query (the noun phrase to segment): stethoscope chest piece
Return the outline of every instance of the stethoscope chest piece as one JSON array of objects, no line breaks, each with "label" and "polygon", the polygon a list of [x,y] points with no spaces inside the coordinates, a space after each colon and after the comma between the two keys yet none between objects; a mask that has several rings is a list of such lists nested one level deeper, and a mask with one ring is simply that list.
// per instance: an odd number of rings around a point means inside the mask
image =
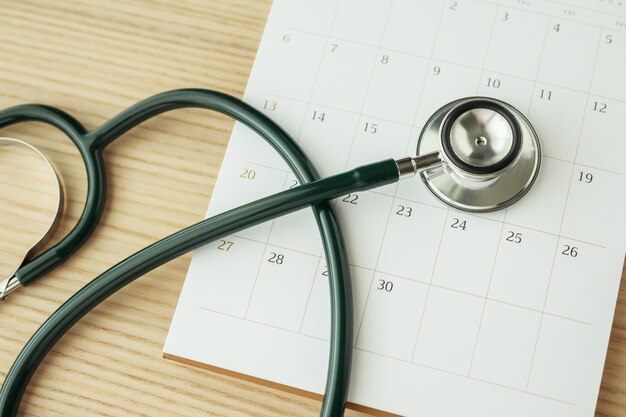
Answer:
[{"label": "stethoscope chest piece", "polygon": [[527,192],[534,182],[539,170],[541,158],[540,144],[536,133],[527,119],[517,110],[508,104],[495,99],[482,97],[470,97],[451,102],[438,110],[427,122],[421,132],[417,148],[418,155],[439,151],[443,165],[423,171],[421,175],[425,184],[437,198],[456,209],[474,212],[488,212],[505,208],[517,201]]}]

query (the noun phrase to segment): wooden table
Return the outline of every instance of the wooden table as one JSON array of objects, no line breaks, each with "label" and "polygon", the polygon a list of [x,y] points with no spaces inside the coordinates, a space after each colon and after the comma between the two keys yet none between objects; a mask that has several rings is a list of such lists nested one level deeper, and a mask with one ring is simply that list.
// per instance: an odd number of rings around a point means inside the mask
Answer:
[{"label": "wooden table", "polygon": [[[270,7],[270,1],[193,1],[178,2],[156,1],[35,1],[7,0],[0,2],[0,108],[34,101],[64,108],[92,129],[138,100],[161,91],[191,86],[218,89],[241,98]],[[190,258],[189,254],[158,269],[113,296],[75,326],[40,366],[22,402],[21,416],[211,415],[216,416],[316,416],[320,402],[162,359],[162,349]],[[0,378],[4,376],[23,345],[49,314],[83,285],[127,255],[183,227],[203,218],[229,137],[232,121],[207,111],[177,111],[142,124],[113,145],[104,153],[109,175],[109,200],[99,229],[77,255],[36,284],[12,296],[0,305]],[[38,123],[5,129],[2,134],[29,140],[50,155],[64,179],[69,195],[68,210],[61,231],[67,231],[76,222],[84,201],[86,181],[78,155],[64,135]],[[626,416],[626,284],[623,280],[598,406],[598,416]],[[0,231],[2,242],[12,242],[23,234],[19,223]],[[3,258],[2,273],[10,270],[10,262]],[[365,415],[349,410],[348,416]]]}]

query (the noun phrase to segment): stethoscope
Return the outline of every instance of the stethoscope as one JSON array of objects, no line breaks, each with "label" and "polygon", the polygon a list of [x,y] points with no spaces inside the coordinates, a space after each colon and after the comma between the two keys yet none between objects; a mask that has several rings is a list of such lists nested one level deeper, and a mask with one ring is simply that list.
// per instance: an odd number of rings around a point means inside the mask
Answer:
[{"label": "stethoscope", "polygon": [[[94,230],[103,211],[106,194],[106,176],[102,153],[105,147],[130,129],[159,114],[176,109],[193,107],[214,110],[240,121],[256,132],[279,153],[293,172],[301,185],[228,211],[186,228],[132,255],[97,277],[75,294],[47,319],[24,347],[9,371],[0,390],[0,417],[14,417],[30,379],[45,356],[65,333],[89,311],[118,290],[149,271],[202,245],[254,225],[312,205],[322,240],[329,271],[331,308],[331,335],[327,382],[320,416],[339,416],[343,414],[349,386],[352,354],[352,299],[348,263],[337,217],[329,201],[340,196],[396,182],[399,178],[419,173],[426,187],[442,202],[455,209],[472,212],[489,212],[506,208],[524,196],[535,181],[540,167],[541,151],[537,134],[524,115],[507,103],[492,98],[470,97],[454,101],[438,109],[426,123],[419,137],[416,156],[397,160],[389,159],[362,166],[321,180],[313,165],[290,136],[265,115],[232,96],[209,90],[189,89],[163,93],[144,100],[124,111],[93,131],[87,131],[79,121],[59,109],[41,105],[22,105],[0,111],[0,128],[27,121],[38,121],[52,125],[66,134],[79,150],[87,171],[88,189],[84,209],[76,226],[56,245],[33,257],[29,254],[11,276],[0,282],[0,300],[21,286],[27,286],[63,262],[83,245]],[[63,206],[63,187],[52,166],[43,154],[24,141],[2,137],[0,144],[22,146],[35,152],[46,161],[58,184],[58,208],[49,230],[30,252],[35,253],[49,238],[58,223]]]}]

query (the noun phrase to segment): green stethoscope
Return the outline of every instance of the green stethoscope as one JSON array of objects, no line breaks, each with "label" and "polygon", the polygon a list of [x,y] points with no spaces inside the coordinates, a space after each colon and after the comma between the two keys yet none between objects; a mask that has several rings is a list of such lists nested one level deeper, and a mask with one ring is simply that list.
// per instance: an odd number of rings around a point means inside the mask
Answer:
[{"label": "green stethoscope", "polygon": [[[346,403],[350,378],[352,347],[352,299],[348,263],[337,217],[329,201],[352,192],[363,191],[395,182],[401,177],[420,172],[423,182],[436,197],[453,208],[473,212],[487,212],[506,208],[521,198],[533,184],[540,166],[541,152],[537,135],[528,120],[517,110],[508,104],[491,98],[473,97],[457,100],[442,107],[428,120],[420,135],[416,156],[397,160],[389,159],[356,168],[321,180],[311,162],[290,136],[265,115],[232,96],[209,90],[189,89],[165,92],[138,103],[91,132],[72,116],[56,108],[40,105],[22,105],[0,111],[0,128],[23,122],[36,121],[50,124],[65,133],[79,150],[87,170],[88,188],[86,202],[78,223],[59,243],[32,259],[28,259],[8,278],[0,282],[0,300],[19,287],[28,285],[63,262],[84,244],[95,228],[103,211],[106,194],[106,176],[102,153],[105,147],[130,129],[155,116],[171,110],[194,107],[218,111],[243,123],[255,131],[280,154],[302,185],[225,212],[186,228],[132,255],[97,277],[75,294],[45,321],[24,347],[9,371],[0,390],[0,417],[15,417],[24,392],[39,364],[59,339],[86,314],[101,302],[132,281],[161,265],[202,245],[254,225],[311,205],[322,239],[329,270],[331,309],[330,353],[325,393],[320,416],[341,416]],[[18,140],[4,139],[8,142],[30,146]]]}]

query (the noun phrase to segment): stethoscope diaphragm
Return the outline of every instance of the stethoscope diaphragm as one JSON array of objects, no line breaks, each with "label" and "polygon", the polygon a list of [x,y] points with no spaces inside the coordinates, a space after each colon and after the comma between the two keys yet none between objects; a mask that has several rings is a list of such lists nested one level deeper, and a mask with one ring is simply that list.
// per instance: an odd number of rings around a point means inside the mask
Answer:
[{"label": "stethoscope diaphragm", "polygon": [[530,188],[537,177],[541,160],[541,150],[537,135],[528,120],[513,106],[495,99],[483,97],[469,97],[449,103],[437,110],[426,123],[420,135],[417,147],[417,155],[439,152],[443,164],[421,172],[422,179],[431,192],[440,200],[453,208],[473,212],[487,212],[503,209],[518,201]]}]

